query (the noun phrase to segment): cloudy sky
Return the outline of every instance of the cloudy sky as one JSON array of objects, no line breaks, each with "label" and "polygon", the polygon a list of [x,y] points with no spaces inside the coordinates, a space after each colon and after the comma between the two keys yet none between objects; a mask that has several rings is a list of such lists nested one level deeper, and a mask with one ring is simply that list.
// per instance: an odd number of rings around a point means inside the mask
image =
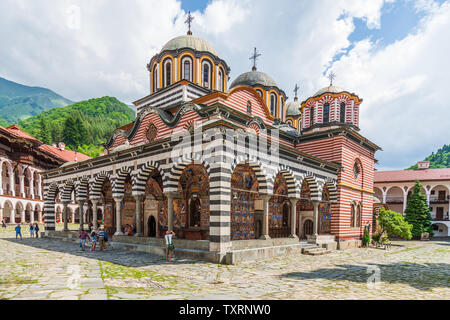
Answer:
[{"label": "cloudy sky", "polygon": [[360,132],[383,148],[376,155],[379,170],[402,169],[411,165],[450,141],[450,105],[446,96],[450,86],[450,2],[442,0],[342,0],[284,0],[280,1],[262,0],[165,1],[133,0],[0,0],[0,77],[28,85],[46,87],[74,101],[109,95],[129,104],[149,92],[149,80],[146,65],[150,59],[170,38],[187,33],[184,21],[189,10],[194,14],[193,33],[211,43],[219,54],[231,67],[231,80],[252,68],[248,58],[255,46],[262,54],[258,62],[258,70],[268,73],[290,97],[297,82],[301,89],[299,96],[303,100],[328,84],[327,74],[331,69],[337,74],[335,84],[357,94],[364,99],[361,109]]}]

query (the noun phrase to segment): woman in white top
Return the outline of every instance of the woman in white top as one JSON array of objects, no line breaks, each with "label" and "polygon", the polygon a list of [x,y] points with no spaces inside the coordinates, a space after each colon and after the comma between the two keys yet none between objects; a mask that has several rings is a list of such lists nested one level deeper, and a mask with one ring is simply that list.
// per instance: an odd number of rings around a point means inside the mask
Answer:
[{"label": "woman in white top", "polygon": [[172,237],[176,235],[175,234],[173,231],[166,231],[165,237],[166,251],[166,260],[170,262],[171,262],[171,260],[172,252],[173,252],[175,248],[172,241]]}]

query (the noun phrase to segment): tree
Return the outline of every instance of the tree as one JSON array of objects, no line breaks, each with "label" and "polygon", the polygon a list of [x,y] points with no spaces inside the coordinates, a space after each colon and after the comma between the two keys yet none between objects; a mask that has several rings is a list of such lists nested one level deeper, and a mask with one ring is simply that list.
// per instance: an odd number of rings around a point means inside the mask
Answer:
[{"label": "tree", "polygon": [[51,132],[50,132],[48,124],[43,117],[40,120],[40,129],[39,136],[41,141],[45,144],[50,145],[52,142]]},{"label": "tree", "polygon": [[74,119],[70,114],[65,121],[64,124],[63,139],[66,145],[67,145],[74,148],[75,150],[80,144],[80,137],[77,129],[75,120]]},{"label": "tree", "polygon": [[422,186],[417,179],[412,193],[408,200],[407,205],[405,212],[405,220],[413,226],[412,232],[413,238],[420,238],[423,233],[429,233],[431,238],[434,234],[432,230],[432,220],[430,212],[430,208],[427,203],[425,195],[421,192]]},{"label": "tree", "polygon": [[380,239],[382,239],[385,233],[388,237],[391,236],[398,236],[404,239],[410,240],[412,238],[412,234],[411,229],[412,231],[413,226],[406,221],[402,215],[402,214],[395,212],[391,210],[387,210],[383,208],[380,208],[379,217],[378,216],[379,225],[381,229]]}]

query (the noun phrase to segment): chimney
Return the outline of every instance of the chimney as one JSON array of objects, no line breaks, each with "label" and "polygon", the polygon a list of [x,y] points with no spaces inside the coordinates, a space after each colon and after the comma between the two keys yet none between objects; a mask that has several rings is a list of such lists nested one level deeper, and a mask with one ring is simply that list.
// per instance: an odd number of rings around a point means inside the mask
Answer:
[{"label": "chimney", "polygon": [[57,148],[57,144],[55,143],[52,144],[53,147]]},{"label": "chimney", "polygon": [[60,150],[64,150],[66,145],[65,144],[64,142],[59,142],[58,145],[58,147]]},{"label": "chimney", "polygon": [[419,170],[428,169],[430,164],[430,161],[419,161],[418,164],[418,168]]}]

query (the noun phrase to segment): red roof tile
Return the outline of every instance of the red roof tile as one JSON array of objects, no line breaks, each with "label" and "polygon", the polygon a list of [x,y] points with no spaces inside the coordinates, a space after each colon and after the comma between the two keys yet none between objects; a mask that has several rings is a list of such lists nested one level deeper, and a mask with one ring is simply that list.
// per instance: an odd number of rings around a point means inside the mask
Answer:
[{"label": "red roof tile", "polygon": [[450,168],[443,168],[439,169],[435,169],[413,170],[405,170],[383,171],[375,171],[374,178],[374,183],[383,182],[389,182],[412,181],[419,180],[419,181],[442,180],[450,180]]},{"label": "red roof tile", "polygon": [[14,124],[14,125],[7,127],[6,130],[16,136],[19,137],[34,141],[42,143],[37,139],[29,134],[21,130],[20,127]]},{"label": "red roof tile", "polygon": [[69,150],[62,150],[56,147],[55,147],[48,145],[44,144],[38,147],[38,148],[59,158],[67,162],[74,161],[76,157],[77,161],[82,161],[92,158],[88,156],[78,152],[76,152]]}]

